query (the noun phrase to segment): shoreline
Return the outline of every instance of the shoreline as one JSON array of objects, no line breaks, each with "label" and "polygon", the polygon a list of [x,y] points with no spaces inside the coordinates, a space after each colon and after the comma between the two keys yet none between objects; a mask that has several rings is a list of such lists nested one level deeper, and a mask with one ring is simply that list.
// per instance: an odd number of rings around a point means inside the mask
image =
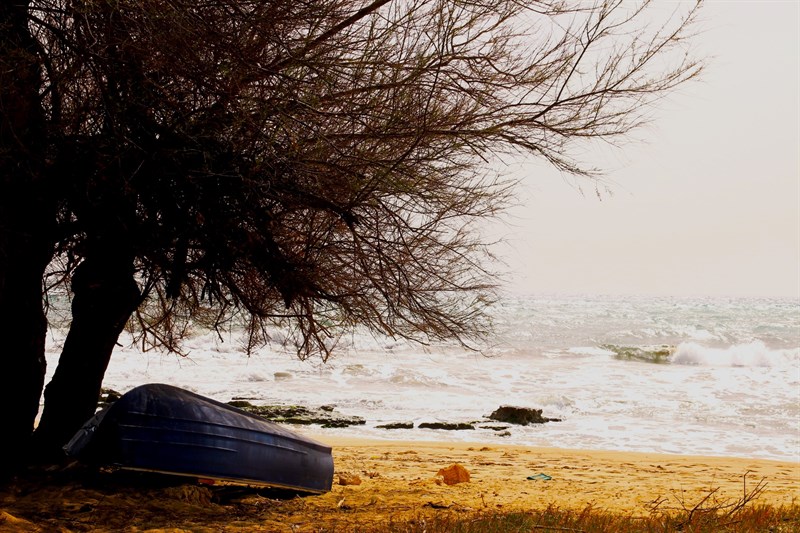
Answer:
[{"label": "shoreline", "polygon": [[[587,448],[523,442],[501,439],[482,439],[479,434],[472,438],[461,438],[457,431],[437,430],[435,435],[424,435],[418,438],[405,436],[397,437],[392,435],[392,430],[386,430],[386,436],[367,434],[360,434],[356,431],[348,431],[337,428],[329,429],[322,429],[318,426],[308,425],[289,425],[290,430],[323,443],[330,442],[340,446],[357,445],[361,442],[372,442],[379,444],[403,443],[412,446],[416,443],[429,444],[433,446],[443,445],[454,446],[533,449],[549,451],[580,452],[619,454],[650,455],[672,457],[742,461],[760,461],[792,464],[800,466],[800,447],[795,455],[787,456],[766,455],[756,456],[708,453],[704,451],[696,453],[677,451],[602,448],[598,447]],[[447,439],[452,435],[453,439]]]}]

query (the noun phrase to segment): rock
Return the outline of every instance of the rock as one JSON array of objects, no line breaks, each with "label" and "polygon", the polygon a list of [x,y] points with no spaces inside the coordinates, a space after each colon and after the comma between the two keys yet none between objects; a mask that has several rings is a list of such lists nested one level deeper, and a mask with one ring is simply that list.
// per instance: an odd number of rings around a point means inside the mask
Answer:
[{"label": "rock", "polygon": [[460,483],[469,482],[470,480],[470,473],[461,465],[457,463],[448,467],[440,469],[437,473],[437,476],[441,476],[442,482],[448,485],[452,485]]},{"label": "rock", "polygon": [[365,424],[364,420],[357,417],[342,417],[340,418],[334,418],[321,424],[321,428],[339,428],[348,427],[354,425],[360,425]]},{"label": "rock", "polygon": [[396,423],[392,423],[381,425],[377,425],[376,428],[386,429],[390,430],[395,429],[414,429],[414,422],[398,422]]},{"label": "rock", "polygon": [[228,405],[242,409],[247,410],[250,408],[256,408],[253,404],[248,401],[239,399],[235,399],[227,403]]},{"label": "rock", "polygon": [[668,345],[639,346],[599,345],[600,348],[613,352],[616,359],[630,361],[635,361],[659,364],[665,364],[669,363],[677,348],[676,346]]},{"label": "rock", "polygon": [[419,424],[419,428],[433,429],[446,430],[473,430],[475,429],[474,425],[467,423],[443,423],[439,422],[429,423],[426,422]]},{"label": "rock", "polygon": [[292,379],[293,377],[291,373],[287,372],[276,372],[275,371],[274,376],[275,381],[285,380]]},{"label": "rock", "polygon": [[494,431],[498,432],[506,430],[510,427],[508,426],[490,426],[486,425],[488,426],[480,426],[481,429],[485,429]]},{"label": "rock", "polygon": [[246,401],[236,400],[227,403],[228,404],[271,421],[288,424],[307,425],[318,424],[326,428],[338,427],[337,428],[366,424],[365,420],[361,417],[336,414],[332,406],[316,409],[299,406],[285,406],[281,405],[263,406],[257,406]]},{"label": "rock", "polygon": [[362,482],[361,478],[358,475],[344,472],[339,474],[339,485],[345,486],[350,485],[360,485]]},{"label": "rock", "polygon": [[100,394],[97,407],[100,409],[107,407],[112,404],[119,399],[122,395],[118,392],[112,389],[106,388],[101,388]]},{"label": "rock", "polygon": [[551,419],[542,416],[542,409],[529,408],[509,406],[501,406],[487,417],[493,420],[519,425],[538,424],[553,421],[561,421],[558,419]]}]

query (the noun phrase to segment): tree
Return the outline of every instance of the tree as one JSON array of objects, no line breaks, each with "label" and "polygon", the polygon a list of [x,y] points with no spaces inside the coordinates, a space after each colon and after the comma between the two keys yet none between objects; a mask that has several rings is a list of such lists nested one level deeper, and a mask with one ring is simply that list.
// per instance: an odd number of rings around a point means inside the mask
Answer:
[{"label": "tree", "polygon": [[[185,324],[200,313],[211,314],[215,328],[238,321],[248,327],[251,348],[269,339],[269,326],[287,327],[300,355],[329,354],[338,333],[361,323],[378,332],[425,342],[442,337],[467,343],[486,332],[482,309],[493,288],[483,256],[487,251],[473,225],[506,205],[512,185],[491,169],[492,159],[505,154],[532,153],[568,173],[592,178],[595,172],[574,156],[590,140],[616,142],[646,120],[650,104],[699,72],[699,64],[682,52],[698,7],[649,25],[649,2],[633,7],[620,1],[586,7],[564,3],[506,0],[410,0],[270,2],[226,0],[198,3],[186,0],[100,1],[35,0],[15,8],[27,17],[27,25],[10,26],[25,35],[26,59],[10,59],[14,71],[29,71],[30,117],[40,116],[44,125],[30,143],[42,142],[38,165],[21,178],[7,171],[3,187],[17,195],[16,184],[39,180],[49,184],[47,205],[55,208],[34,217],[46,229],[40,243],[51,246],[56,283],[72,283],[73,322],[54,377],[45,392],[45,410],[36,436],[44,449],[57,449],[93,411],[112,348],[128,317],[137,317],[144,343],[178,349]],[[32,361],[30,354],[4,350],[3,360]],[[41,385],[30,379],[22,386],[33,397]],[[17,277],[8,262],[0,279]],[[41,297],[28,294],[28,303],[41,309]],[[24,157],[12,154],[8,160],[15,164]]]},{"label": "tree", "polygon": [[44,378],[46,318],[42,306],[42,278],[52,257],[54,241],[52,228],[55,224],[55,206],[41,190],[48,186],[42,172],[45,150],[45,118],[39,95],[41,80],[38,66],[37,45],[27,30],[26,6],[2,2],[0,6],[0,336],[3,345],[0,354],[5,379],[0,388],[0,404],[6,406],[5,434],[13,437],[4,444],[3,455],[15,461],[25,448],[39,405],[39,399]]}]

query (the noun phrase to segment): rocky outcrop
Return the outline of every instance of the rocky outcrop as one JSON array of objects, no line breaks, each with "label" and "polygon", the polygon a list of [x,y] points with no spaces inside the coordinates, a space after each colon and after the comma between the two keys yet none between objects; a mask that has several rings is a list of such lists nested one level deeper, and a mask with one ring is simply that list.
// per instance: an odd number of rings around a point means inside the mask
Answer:
[{"label": "rocky outcrop", "polygon": [[556,422],[561,420],[543,417],[541,409],[510,406],[501,406],[489,415],[490,419],[511,424],[521,425],[538,424],[549,422]]},{"label": "rocky outcrop", "polygon": [[456,423],[434,422],[427,422],[419,424],[419,428],[427,429],[450,430],[474,430],[475,428],[473,424],[467,423]]},{"label": "rocky outcrop", "polygon": [[395,429],[414,429],[414,422],[398,422],[396,423],[392,423],[380,425],[377,425],[376,428],[392,430]]},{"label": "rocky outcrop", "polygon": [[269,405],[257,406],[245,400],[235,400],[227,403],[228,404],[271,421],[287,424],[306,425],[320,425],[324,428],[334,428],[365,424],[365,420],[360,417],[337,414],[332,406],[325,406],[315,409],[302,406]]},{"label": "rocky outcrop", "polygon": [[101,409],[109,406],[119,399],[122,395],[118,392],[112,389],[103,387],[101,391],[98,401],[97,409]]}]

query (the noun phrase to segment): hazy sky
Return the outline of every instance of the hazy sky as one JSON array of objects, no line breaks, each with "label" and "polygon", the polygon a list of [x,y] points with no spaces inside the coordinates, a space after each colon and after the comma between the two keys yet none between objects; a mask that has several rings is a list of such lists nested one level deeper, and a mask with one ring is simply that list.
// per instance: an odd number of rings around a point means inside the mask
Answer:
[{"label": "hazy sky", "polygon": [[[509,289],[522,291],[629,294],[768,296],[800,297],[800,76],[800,1],[708,1],[703,10],[702,34],[697,38],[697,49],[709,59],[701,80],[683,87],[662,104],[655,123],[635,135],[642,141],[625,147],[614,157],[609,175],[613,193],[598,200],[589,184],[585,196],[566,184],[560,175],[537,162],[517,169],[524,180],[520,193],[521,206],[512,210],[504,232],[509,244],[496,249],[511,267]],[[608,161],[606,155],[598,153],[598,161]]]}]

